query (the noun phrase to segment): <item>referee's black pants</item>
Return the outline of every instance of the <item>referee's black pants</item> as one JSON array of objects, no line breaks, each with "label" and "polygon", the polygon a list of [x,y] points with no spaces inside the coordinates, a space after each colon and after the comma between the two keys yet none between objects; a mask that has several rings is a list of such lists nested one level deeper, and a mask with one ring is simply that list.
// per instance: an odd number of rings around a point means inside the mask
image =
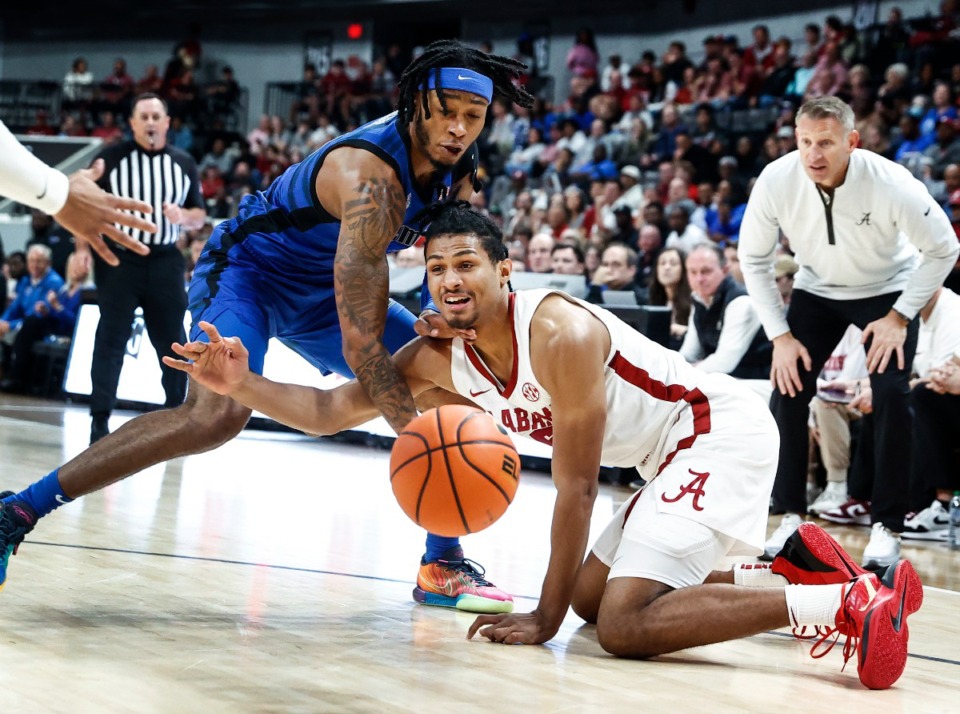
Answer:
[{"label": "referee's black pants", "polygon": [[[808,447],[808,405],[816,390],[816,379],[828,357],[836,347],[850,323],[864,329],[869,323],[886,315],[899,296],[900,292],[853,300],[839,300],[820,297],[801,290],[794,290],[787,313],[787,321],[793,336],[804,345],[811,357],[812,369],[807,372],[799,362],[803,390],[792,398],[774,389],[769,405],[781,432],[780,459],[773,491],[773,512],[806,513],[806,482]],[[904,369],[899,369],[895,354],[882,374],[876,372],[870,376],[873,393],[874,455],[875,469],[871,502],[872,521],[897,532],[902,531],[907,507],[912,442],[911,437],[912,416],[909,401],[909,376],[917,345],[918,321],[915,317],[908,327],[904,350]]]},{"label": "referee's black pants", "polygon": [[[171,342],[185,342],[183,323],[187,302],[185,287],[185,260],[180,251],[172,247],[154,247],[151,255],[143,256],[115,249],[121,264],[112,268],[95,255],[95,278],[101,315],[96,334],[91,372],[92,386],[90,413],[95,417],[109,415],[115,405],[117,388],[136,308],[142,307],[145,327],[158,356],[176,356],[171,349]],[[161,361],[162,379],[166,407],[178,406],[184,400],[187,382],[186,374],[167,367]]]}]

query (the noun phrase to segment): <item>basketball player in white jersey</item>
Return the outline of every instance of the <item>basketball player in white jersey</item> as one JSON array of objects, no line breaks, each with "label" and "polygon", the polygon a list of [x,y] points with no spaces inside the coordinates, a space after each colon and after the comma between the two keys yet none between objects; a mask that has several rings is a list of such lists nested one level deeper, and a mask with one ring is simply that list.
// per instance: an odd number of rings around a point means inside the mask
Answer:
[{"label": "basketball player in white jersey", "polygon": [[[514,432],[553,445],[552,474],[558,491],[551,534],[551,554],[538,607],[531,613],[479,616],[468,631],[502,643],[542,643],[555,636],[570,606],[583,618],[596,624],[601,647],[617,656],[643,658],[783,627],[817,627],[855,639],[860,680],[870,688],[888,688],[903,672],[908,637],[904,618],[921,606],[923,588],[909,561],[899,561],[883,578],[861,571],[825,533],[812,524],[800,531],[769,569],[714,572],[721,559],[732,553],[761,553],[778,449],[777,428],[764,402],[727,375],[704,374],[601,309],[551,290],[509,291],[511,264],[498,227],[461,201],[441,207],[426,232],[425,255],[430,291],[444,318],[455,328],[476,330],[475,342],[416,339],[394,356],[415,395],[437,386],[469,397]],[[272,382],[246,369],[246,351],[238,339],[220,336],[212,325],[201,323],[211,342],[174,345],[176,353],[194,362],[167,361],[207,387],[307,433],[329,434],[364,423],[379,413],[360,385],[353,382],[329,391]],[[599,465],[636,466],[649,484],[624,504],[584,561],[591,513],[598,489]]]}]

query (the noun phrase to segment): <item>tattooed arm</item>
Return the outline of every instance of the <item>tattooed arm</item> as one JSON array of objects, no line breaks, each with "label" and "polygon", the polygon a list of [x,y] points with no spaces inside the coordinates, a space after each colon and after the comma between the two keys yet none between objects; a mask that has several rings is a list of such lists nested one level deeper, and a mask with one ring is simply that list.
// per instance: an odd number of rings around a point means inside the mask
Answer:
[{"label": "tattooed arm", "polygon": [[346,147],[330,153],[317,177],[316,190],[321,203],[329,212],[342,220],[334,267],[335,295],[343,339],[343,354],[358,380],[391,427],[398,433],[417,413],[411,392],[382,342],[388,303],[388,268],[385,249],[400,227],[406,207],[406,198],[396,173],[384,162],[369,152]]}]

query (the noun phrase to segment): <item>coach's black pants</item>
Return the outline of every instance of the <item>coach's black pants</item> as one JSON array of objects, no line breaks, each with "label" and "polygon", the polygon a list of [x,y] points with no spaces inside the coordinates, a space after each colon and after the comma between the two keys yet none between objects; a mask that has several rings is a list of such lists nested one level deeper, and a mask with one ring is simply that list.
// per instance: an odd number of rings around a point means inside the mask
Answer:
[{"label": "coach's black pants", "polygon": [[[869,323],[886,315],[900,294],[893,293],[856,300],[838,300],[819,297],[801,290],[794,290],[787,314],[787,319],[792,335],[805,346],[812,360],[812,370],[806,371],[798,364],[804,390],[793,397],[781,395],[775,387],[770,406],[779,428],[781,440],[779,465],[773,491],[773,512],[806,513],[806,480],[808,445],[808,403],[816,391],[816,378],[850,323],[863,329]],[[911,459],[911,413],[909,403],[909,375],[917,344],[918,320],[914,318],[907,330],[907,337],[903,347],[905,367],[899,370],[895,354],[883,374],[875,373],[870,376],[873,393],[874,458],[875,470],[872,493],[872,519],[897,532],[902,531],[904,515],[907,511],[907,497]]]},{"label": "coach's black pants", "polygon": [[[117,388],[136,308],[142,307],[145,327],[158,356],[175,356],[171,349],[171,342],[185,342],[183,323],[186,305],[184,256],[176,249],[155,247],[149,256],[141,256],[128,252],[118,252],[120,265],[112,268],[96,256],[96,280],[98,300],[101,314],[96,334],[91,372],[92,388],[90,411],[93,416],[108,416],[114,407]],[[183,403],[187,380],[185,374],[165,366],[161,361],[162,383],[165,394],[165,406],[172,407]]]}]

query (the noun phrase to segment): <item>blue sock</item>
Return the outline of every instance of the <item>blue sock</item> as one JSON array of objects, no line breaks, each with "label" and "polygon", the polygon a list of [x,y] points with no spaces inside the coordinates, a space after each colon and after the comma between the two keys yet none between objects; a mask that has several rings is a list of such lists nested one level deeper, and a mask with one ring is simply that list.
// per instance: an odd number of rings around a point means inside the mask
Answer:
[{"label": "blue sock", "polygon": [[458,537],[444,537],[428,533],[426,540],[426,553],[424,557],[425,561],[431,561],[439,559],[449,549],[458,547],[460,545]]},{"label": "blue sock", "polygon": [[24,502],[32,507],[39,517],[46,516],[61,505],[71,502],[73,499],[67,498],[64,493],[59,482],[57,469],[16,495],[4,498],[3,502],[18,501]]}]

